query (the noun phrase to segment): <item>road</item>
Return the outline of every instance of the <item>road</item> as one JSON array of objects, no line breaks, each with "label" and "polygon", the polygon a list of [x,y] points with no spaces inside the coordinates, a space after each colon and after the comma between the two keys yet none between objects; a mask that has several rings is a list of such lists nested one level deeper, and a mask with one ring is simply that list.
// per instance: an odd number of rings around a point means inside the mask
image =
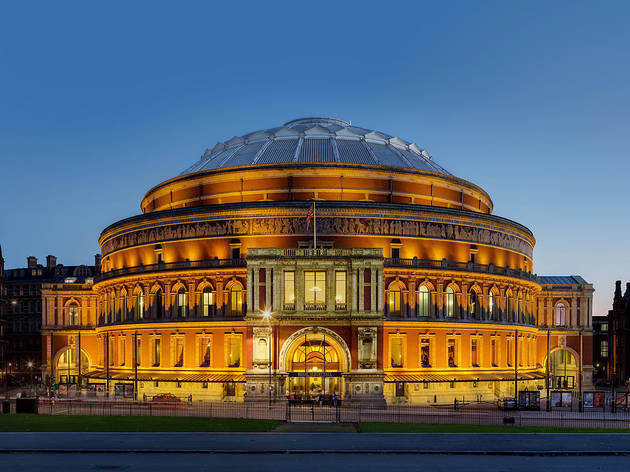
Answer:
[{"label": "road", "polygon": [[273,433],[0,433],[0,462],[3,470],[37,471],[60,470],[84,471],[115,470],[150,471],[231,471],[250,470],[257,471],[300,470],[304,469],[358,471],[390,471],[394,463],[399,470],[423,470],[451,472],[485,470],[518,471],[546,470],[580,472],[585,471],[626,471],[630,462],[630,434],[447,434]]},{"label": "road", "polygon": [[189,454],[109,454],[9,454],[1,456],[3,470],[35,471],[70,470],[74,472],[91,471],[124,471],[145,472],[229,471],[277,472],[283,470],[342,470],[346,472],[389,471],[394,463],[397,470],[415,470],[457,472],[470,472],[479,470],[516,471],[551,470],[555,472],[568,471],[572,472],[593,471],[628,471],[629,458],[622,456],[602,457],[598,456],[576,457],[561,457],[536,456],[530,457],[451,455],[424,455],[420,456],[405,454],[388,455],[380,454],[310,454],[294,455],[288,454],[248,455],[227,454],[215,455]]}]

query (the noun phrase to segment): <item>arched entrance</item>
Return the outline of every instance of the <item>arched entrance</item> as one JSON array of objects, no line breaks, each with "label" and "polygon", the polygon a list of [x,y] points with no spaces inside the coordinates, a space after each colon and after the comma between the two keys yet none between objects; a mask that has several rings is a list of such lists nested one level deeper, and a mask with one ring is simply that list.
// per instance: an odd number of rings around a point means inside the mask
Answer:
[{"label": "arched entrance", "polygon": [[280,359],[281,363],[280,368],[287,373],[287,380],[286,391],[290,400],[313,400],[330,398],[334,393],[341,399],[344,392],[343,374],[349,369],[349,351],[343,339],[336,333],[330,330],[322,328],[307,328],[293,334],[285,343],[281,351]]},{"label": "arched entrance", "polygon": [[565,348],[560,348],[551,352],[549,356],[549,367],[551,387],[557,389],[574,389],[577,385],[579,373],[578,370],[579,366],[578,362],[577,355],[570,350]]},{"label": "arched entrance", "polygon": [[[79,370],[76,358],[76,348],[67,348],[59,353],[58,353],[55,365],[55,378],[58,383],[67,384],[65,383],[74,384],[78,383]],[[90,363],[87,354],[81,349],[81,373],[85,373],[88,372]]]}]

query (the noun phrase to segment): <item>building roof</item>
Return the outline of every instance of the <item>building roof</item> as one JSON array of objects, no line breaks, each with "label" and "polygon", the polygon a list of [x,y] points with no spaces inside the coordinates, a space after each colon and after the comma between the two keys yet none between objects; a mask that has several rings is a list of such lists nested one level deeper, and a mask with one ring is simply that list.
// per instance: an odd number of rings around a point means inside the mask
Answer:
[{"label": "building roof", "polygon": [[180,175],[215,169],[263,164],[294,163],[339,163],[366,164],[415,169],[452,175],[435,162],[426,150],[422,149],[415,144],[385,133],[352,125],[348,122],[330,118],[303,118],[290,121],[281,126],[233,137],[229,141],[217,143],[212,150],[207,150],[196,163],[184,170]]},{"label": "building roof", "polygon": [[540,276],[540,280],[541,284],[565,285],[586,284],[588,283],[581,276],[575,275],[570,276]]}]

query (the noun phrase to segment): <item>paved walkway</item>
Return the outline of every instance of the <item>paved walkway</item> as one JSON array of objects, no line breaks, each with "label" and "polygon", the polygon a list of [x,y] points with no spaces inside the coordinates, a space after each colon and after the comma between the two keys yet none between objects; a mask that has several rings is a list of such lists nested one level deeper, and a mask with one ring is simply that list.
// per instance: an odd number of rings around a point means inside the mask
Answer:
[{"label": "paved walkway", "polygon": [[0,453],[31,452],[127,453],[210,453],[239,454],[290,453],[300,454],[317,453],[441,454],[548,455],[630,455],[630,434],[523,434],[519,433],[501,434],[381,434],[353,433],[0,433]]}]

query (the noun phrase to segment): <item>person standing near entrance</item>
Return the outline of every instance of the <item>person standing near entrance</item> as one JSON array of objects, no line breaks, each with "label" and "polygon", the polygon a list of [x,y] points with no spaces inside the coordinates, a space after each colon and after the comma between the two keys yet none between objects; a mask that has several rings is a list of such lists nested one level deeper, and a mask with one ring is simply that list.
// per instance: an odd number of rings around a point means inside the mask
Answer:
[{"label": "person standing near entrance", "polygon": [[334,392],[332,397],[333,401],[334,407],[337,407],[338,399],[336,392]]}]

